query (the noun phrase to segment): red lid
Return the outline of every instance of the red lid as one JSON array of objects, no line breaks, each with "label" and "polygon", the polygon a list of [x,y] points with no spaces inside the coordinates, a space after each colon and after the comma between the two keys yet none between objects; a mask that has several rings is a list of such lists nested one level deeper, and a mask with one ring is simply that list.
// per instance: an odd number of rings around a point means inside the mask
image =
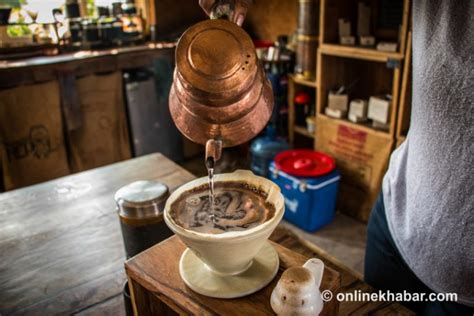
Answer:
[{"label": "red lid", "polygon": [[310,97],[308,93],[304,92],[300,92],[296,94],[294,101],[297,104],[306,104],[310,102]]},{"label": "red lid", "polygon": [[330,156],[323,153],[304,149],[298,149],[294,150],[287,150],[280,153],[275,157],[275,162],[276,168],[291,175],[303,177],[315,177],[324,175],[334,170],[335,168],[335,160]]}]

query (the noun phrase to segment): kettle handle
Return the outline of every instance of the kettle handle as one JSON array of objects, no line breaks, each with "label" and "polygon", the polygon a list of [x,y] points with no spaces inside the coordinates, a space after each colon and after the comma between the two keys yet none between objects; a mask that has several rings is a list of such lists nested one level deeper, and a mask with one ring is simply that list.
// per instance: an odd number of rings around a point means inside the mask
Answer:
[{"label": "kettle handle", "polygon": [[315,279],[317,287],[320,288],[321,283],[324,271],[324,263],[319,259],[315,258],[310,258],[302,267],[306,268],[311,271],[311,272]]}]

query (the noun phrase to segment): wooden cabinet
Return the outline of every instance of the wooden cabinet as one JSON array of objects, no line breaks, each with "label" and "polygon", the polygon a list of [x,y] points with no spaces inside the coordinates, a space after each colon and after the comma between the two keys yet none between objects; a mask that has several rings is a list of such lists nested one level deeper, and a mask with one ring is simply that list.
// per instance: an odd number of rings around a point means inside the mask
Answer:
[{"label": "wooden cabinet", "polygon": [[[405,61],[411,38],[408,34],[410,11],[410,0],[401,0],[396,3],[383,0],[366,1],[371,9],[370,29],[377,41],[391,41],[397,43],[397,49],[393,53],[360,46],[345,46],[339,44],[338,19],[343,18],[351,23],[353,36],[358,40],[356,30],[358,6],[360,1],[320,0],[320,45],[317,56],[317,76],[316,80],[317,98],[317,113],[315,145],[316,150],[326,152],[335,157],[342,174],[338,204],[340,210],[358,219],[366,221],[380,189],[383,176],[387,168],[390,155],[398,139],[402,138],[407,128],[407,115],[408,81],[407,72],[409,60]],[[389,111],[388,130],[374,129],[370,123],[354,123],[346,119],[336,119],[325,115],[329,90],[343,85],[350,88],[349,100],[359,98],[368,100],[371,96],[388,94],[392,96]],[[389,21],[391,16],[397,16],[395,20]]]}]

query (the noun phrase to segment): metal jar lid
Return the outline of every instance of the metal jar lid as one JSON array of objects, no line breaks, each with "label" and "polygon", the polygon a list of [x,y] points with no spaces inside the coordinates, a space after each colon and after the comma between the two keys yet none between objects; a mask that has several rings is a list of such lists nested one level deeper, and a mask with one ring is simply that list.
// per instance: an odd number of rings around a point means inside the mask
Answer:
[{"label": "metal jar lid", "polygon": [[129,184],[119,189],[114,196],[120,216],[137,219],[161,216],[165,203],[169,195],[169,190],[167,186],[159,181],[147,180],[141,180]]}]

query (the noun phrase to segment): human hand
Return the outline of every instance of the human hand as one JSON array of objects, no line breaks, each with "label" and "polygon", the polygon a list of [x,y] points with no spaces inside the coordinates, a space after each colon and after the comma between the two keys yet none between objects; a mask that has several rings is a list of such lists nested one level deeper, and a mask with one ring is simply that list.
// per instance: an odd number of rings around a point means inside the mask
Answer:
[{"label": "human hand", "polygon": [[206,14],[212,18],[219,18],[225,16],[231,21],[235,23],[240,26],[242,26],[250,6],[253,2],[253,0],[199,0],[199,4]]}]

